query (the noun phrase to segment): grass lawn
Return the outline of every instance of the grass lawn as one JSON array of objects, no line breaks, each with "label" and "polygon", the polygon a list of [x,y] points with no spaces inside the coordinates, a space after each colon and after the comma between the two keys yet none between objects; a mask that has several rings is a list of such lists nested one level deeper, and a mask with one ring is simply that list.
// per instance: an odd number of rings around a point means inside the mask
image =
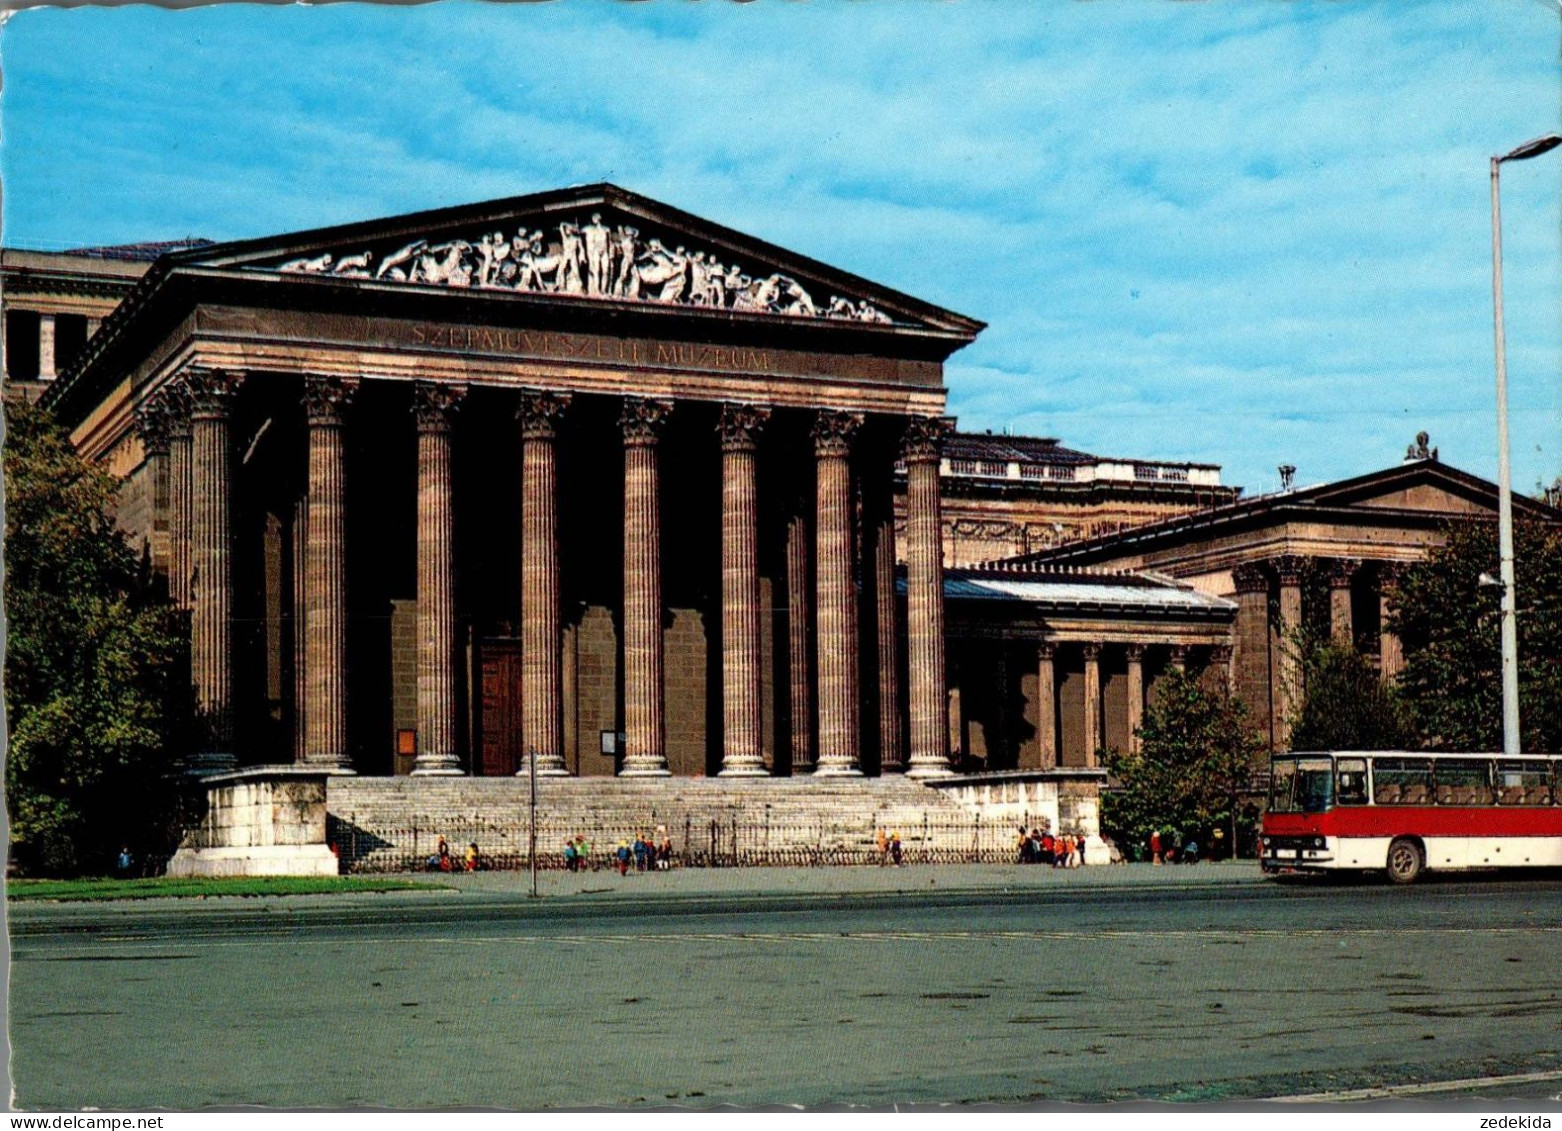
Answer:
[{"label": "grass lawn", "polygon": [[392,878],[346,877],[275,877],[111,879],[107,878],[72,880],[8,880],[5,885],[7,898],[11,900],[93,901],[179,897],[250,897],[359,892],[380,892],[447,889],[448,885]]}]

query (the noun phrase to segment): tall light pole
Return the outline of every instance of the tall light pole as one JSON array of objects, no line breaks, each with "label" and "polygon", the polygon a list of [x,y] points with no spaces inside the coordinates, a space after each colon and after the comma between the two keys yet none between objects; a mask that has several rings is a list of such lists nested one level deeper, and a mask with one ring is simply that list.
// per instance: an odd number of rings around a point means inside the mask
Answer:
[{"label": "tall light pole", "polygon": [[1493,243],[1493,277],[1497,413],[1499,456],[1499,538],[1501,595],[1501,672],[1503,715],[1503,752],[1509,756],[1520,753],[1515,582],[1513,552],[1513,529],[1502,282],[1499,170],[1503,162],[1529,159],[1562,145],[1562,135],[1551,134],[1534,139],[1501,156],[1493,156],[1490,163]]}]

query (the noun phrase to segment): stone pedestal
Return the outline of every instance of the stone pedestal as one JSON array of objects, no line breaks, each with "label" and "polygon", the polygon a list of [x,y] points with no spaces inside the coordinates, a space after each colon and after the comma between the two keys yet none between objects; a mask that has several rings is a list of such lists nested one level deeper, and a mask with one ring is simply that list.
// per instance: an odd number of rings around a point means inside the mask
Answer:
[{"label": "stone pedestal", "polygon": [[625,776],[669,776],[665,749],[662,614],[658,456],[658,439],[673,405],[668,401],[626,397],[621,418],[625,448],[625,534],[623,615],[624,629],[624,683],[626,750],[620,773]]},{"label": "stone pedestal", "polygon": [[538,776],[561,776],[567,773],[563,751],[559,547],[557,515],[557,426],[571,399],[565,394],[523,393],[519,412],[522,434],[523,489],[522,608],[522,776],[531,772],[527,759],[536,757]]},{"label": "stone pedestal", "polygon": [[413,776],[459,776],[461,772],[457,747],[456,626],[454,591],[454,540],[451,477],[451,419],[465,392],[465,387],[419,381],[414,384],[412,408],[416,418],[418,461],[416,559],[418,605],[417,704],[418,744]]},{"label": "stone pedestal", "polygon": [[814,427],[817,515],[817,624],[816,651],[819,705],[819,754],[816,775],[860,775],[857,614],[853,556],[850,448],[864,418],[858,413],[820,413]]},{"label": "stone pedestal", "polygon": [[939,418],[919,418],[908,423],[902,449],[908,476],[907,521],[908,686],[910,705],[910,743],[908,776],[920,779],[950,774],[948,695],[946,679],[941,511],[939,485],[941,442],[950,425]]},{"label": "stone pedestal", "polygon": [[169,862],[166,874],[171,877],[288,875],[297,876],[335,876],[339,870],[338,859],[326,842],[326,804],[328,771],[295,766],[263,766],[205,777],[206,811],[199,827],[188,832],[182,845]]},{"label": "stone pedestal", "polygon": [[308,672],[305,718],[305,762],[338,773],[354,773],[347,738],[346,699],[347,638],[345,484],[343,440],[344,417],[358,389],[357,380],[310,375],[305,378],[304,400],[308,427],[308,511],[304,585],[306,610],[306,668]]},{"label": "stone pedestal", "polygon": [[761,676],[757,509],[756,445],[759,432],[770,415],[768,408],[729,404],[723,406],[719,427],[722,453],[722,671],[724,740],[721,776],[765,776],[761,737]]}]

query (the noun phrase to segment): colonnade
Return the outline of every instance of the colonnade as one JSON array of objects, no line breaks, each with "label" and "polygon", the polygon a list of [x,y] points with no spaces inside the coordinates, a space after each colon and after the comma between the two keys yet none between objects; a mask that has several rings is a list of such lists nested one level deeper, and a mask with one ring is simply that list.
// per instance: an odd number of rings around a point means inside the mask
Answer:
[{"label": "colonnade", "polygon": [[[794,772],[809,765],[808,734],[817,732],[817,775],[861,774],[859,617],[872,617],[883,771],[927,777],[949,773],[938,473],[943,419],[906,418],[898,454],[907,468],[909,503],[907,532],[909,748],[902,754],[893,524],[888,465],[859,525],[852,467],[864,414],[820,408],[811,417],[816,491],[811,511],[789,516],[786,547]],[[210,771],[233,767],[232,408],[244,375],[194,368],[144,401],[136,416],[153,476],[165,476],[170,598],[192,616],[191,670],[203,732],[195,768]],[[336,773],[352,773],[346,706],[348,656],[344,433],[359,381],[307,373],[303,378],[308,488],[295,522],[295,632],[297,760]],[[460,775],[452,478],[452,422],[468,391],[462,384],[411,381],[417,440],[416,532],[418,745],[414,775]],[[667,777],[664,695],[660,439],[677,403],[663,397],[625,396],[619,417],[624,465],[623,687],[625,776]],[[540,774],[564,775],[557,440],[573,396],[563,390],[524,389],[518,395],[521,497],[522,746]],[[719,406],[722,775],[763,775],[757,442],[774,409],[770,405],[730,402]],[[871,606],[859,609],[858,548],[864,574],[873,577]]]}]

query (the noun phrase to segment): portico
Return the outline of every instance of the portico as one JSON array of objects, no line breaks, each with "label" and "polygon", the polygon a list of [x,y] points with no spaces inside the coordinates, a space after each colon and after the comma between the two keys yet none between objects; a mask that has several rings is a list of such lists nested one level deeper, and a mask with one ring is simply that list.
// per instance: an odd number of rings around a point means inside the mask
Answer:
[{"label": "portico", "polygon": [[[207,771],[292,760],[336,774],[513,775],[534,757],[539,774],[664,776],[948,772],[938,461],[944,421],[943,359],[976,336],[981,324],[618,189],[599,186],[165,256],[47,394],[81,449],[127,476],[155,479],[156,568],[190,616],[192,680],[203,735],[190,764]],[[892,487],[901,460],[910,478],[905,601],[895,598]]]}]

